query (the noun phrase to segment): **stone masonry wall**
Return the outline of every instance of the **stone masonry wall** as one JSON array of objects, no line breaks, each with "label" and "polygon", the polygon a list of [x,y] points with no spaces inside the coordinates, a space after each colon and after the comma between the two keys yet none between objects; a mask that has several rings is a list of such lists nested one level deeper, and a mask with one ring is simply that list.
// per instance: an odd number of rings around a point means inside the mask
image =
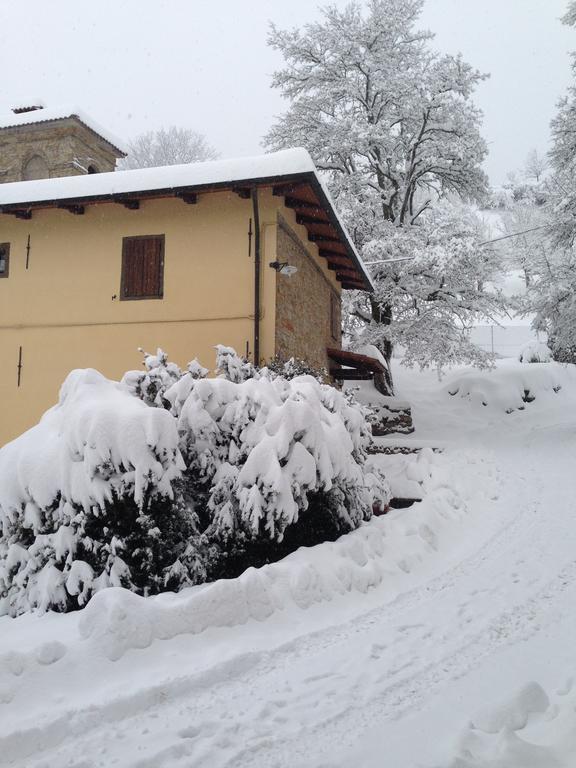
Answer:
[{"label": "stone masonry wall", "polygon": [[[278,274],[276,293],[276,354],[284,360],[293,357],[305,360],[314,367],[329,369],[326,347],[341,348],[341,299],[337,290],[331,285],[319,266],[295,233],[283,219],[279,216],[277,242],[278,261],[286,261],[298,268],[297,274],[288,277]],[[331,312],[335,313],[334,324],[338,330],[336,336],[332,335]]]},{"label": "stone masonry wall", "polygon": [[116,163],[116,156],[113,150],[99,137],[73,118],[46,123],[34,124],[0,130],[0,183],[5,182],[22,181],[24,168],[29,159],[35,156],[41,157],[46,163],[50,177],[78,175],[84,173],[73,165],[74,158],[79,158],[83,161],[88,157],[92,158],[92,164],[96,166],[99,172],[113,171]]}]

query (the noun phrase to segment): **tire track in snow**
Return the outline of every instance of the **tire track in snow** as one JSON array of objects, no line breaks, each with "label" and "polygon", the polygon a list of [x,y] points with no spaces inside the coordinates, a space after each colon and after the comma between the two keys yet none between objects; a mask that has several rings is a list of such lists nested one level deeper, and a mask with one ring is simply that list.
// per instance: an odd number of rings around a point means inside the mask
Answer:
[{"label": "tire track in snow", "polygon": [[[471,557],[454,567],[425,586],[417,588],[400,596],[391,603],[384,604],[362,616],[340,626],[302,637],[271,652],[252,654],[196,675],[189,676],[149,688],[139,694],[116,700],[80,713],[70,713],[53,723],[47,723],[43,729],[16,734],[19,744],[29,744],[28,757],[39,750],[45,754],[47,749],[66,748],[66,742],[75,739],[88,730],[99,732],[120,719],[133,719],[148,712],[173,706],[176,699],[183,699],[193,693],[201,697],[206,691],[211,702],[221,687],[224,691],[235,684],[244,688],[263,680],[280,666],[285,667],[301,657],[326,652],[381,624],[389,625],[398,614],[451,588],[455,581],[476,570],[497,548],[505,550],[516,529],[526,524],[526,506],[519,512]],[[23,756],[13,744],[12,757],[17,760]],[[179,755],[188,756],[188,750],[182,750],[181,745],[174,745]],[[10,749],[10,741],[5,741],[1,746]],[[168,748],[166,754],[178,759]],[[222,682],[217,682],[228,675],[232,678]],[[203,710],[200,704],[196,709],[196,715]],[[11,752],[0,751],[5,756]]]}]

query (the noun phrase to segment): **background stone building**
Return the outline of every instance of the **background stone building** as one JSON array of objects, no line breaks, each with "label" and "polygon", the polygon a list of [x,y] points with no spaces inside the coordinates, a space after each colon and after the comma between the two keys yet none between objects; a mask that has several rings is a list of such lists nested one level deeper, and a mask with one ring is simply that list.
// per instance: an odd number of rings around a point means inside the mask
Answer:
[{"label": "background stone building", "polygon": [[125,157],[125,153],[117,140],[81,111],[74,108],[45,108],[37,99],[33,104],[13,108],[11,113],[0,115],[0,183],[114,171],[117,159]]}]

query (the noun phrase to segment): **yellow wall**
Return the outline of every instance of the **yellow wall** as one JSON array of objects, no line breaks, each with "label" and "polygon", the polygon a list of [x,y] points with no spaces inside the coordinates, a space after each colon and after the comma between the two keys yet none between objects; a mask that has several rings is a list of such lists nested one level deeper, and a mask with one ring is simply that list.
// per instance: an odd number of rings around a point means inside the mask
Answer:
[{"label": "yellow wall", "polygon": [[[252,203],[231,192],[200,193],[198,205],[188,205],[174,198],[143,201],[135,212],[115,203],[90,204],[80,217],[60,209],[35,210],[29,222],[0,214],[0,243],[10,242],[10,277],[0,280],[0,351],[3,369],[0,378],[0,446],[37,422],[44,411],[57,402],[59,388],[71,369],[93,367],[112,379],[119,379],[126,370],[142,368],[138,346],[152,352],[160,345],[172,360],[183,366],[194,357],[211,370],[215,361],[214,345],[220,343],[234,347],[241,354],[253,349],[254,259],[248,257],[248,227],[253,214]],[[164,299],[125,301],[120,301],[122,237],[165,234]],[[294,214],[283,207],[283,201],[266,189],[260,191],[262,262],[261,362],[275,355],[276,280],[286,280],[267,266],[276,259],[277,215],[280,209],[306,243],[306,229],[295,224]],[[331,283],[338,287],[335,276],[318,255],[316,246],[306,247]],[[16,385],[19,346],[23,351],[20,388]],[[30,238],[29,269],[25,269],[28,234]]]}]

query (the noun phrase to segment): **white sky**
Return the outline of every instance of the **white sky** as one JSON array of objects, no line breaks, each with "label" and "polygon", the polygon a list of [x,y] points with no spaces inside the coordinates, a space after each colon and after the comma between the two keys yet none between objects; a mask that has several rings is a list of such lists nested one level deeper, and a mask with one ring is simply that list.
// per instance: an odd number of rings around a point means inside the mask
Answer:
[{"label": "white sky", "polygon": [[[39,97],[48,105],[75,103],[122,139],[165,124],[188,126],[203,132],[224,157],[259,153],[261,137],[284,107],[279,95],[270,89],[270,73],[281,64],[279,56],[265,45],[269,19],[285,28],[318,18],[317,5],[309,0],[252,0],[244,5],[235,0],[101,0],[88,3],[77,0],[0,0],[0,74],[0,111],[5,111],[24,98]],[[486,167],[494,183],[502,182],[508,170],[521,167],[528,152],[535,147],[545,152],[556,102],[570,82],[569,50],[576,49],[576,34],[558,22],[566,6],[566,0],[427,0],[422,25],[437,33],[436,48],[446,52],[461,52],[470,63],[493,76],[479,88],[476,101],[485,112],[484,134],[491,148]],[[335,5],[343,7],[347,0],[336,0]]]}]

